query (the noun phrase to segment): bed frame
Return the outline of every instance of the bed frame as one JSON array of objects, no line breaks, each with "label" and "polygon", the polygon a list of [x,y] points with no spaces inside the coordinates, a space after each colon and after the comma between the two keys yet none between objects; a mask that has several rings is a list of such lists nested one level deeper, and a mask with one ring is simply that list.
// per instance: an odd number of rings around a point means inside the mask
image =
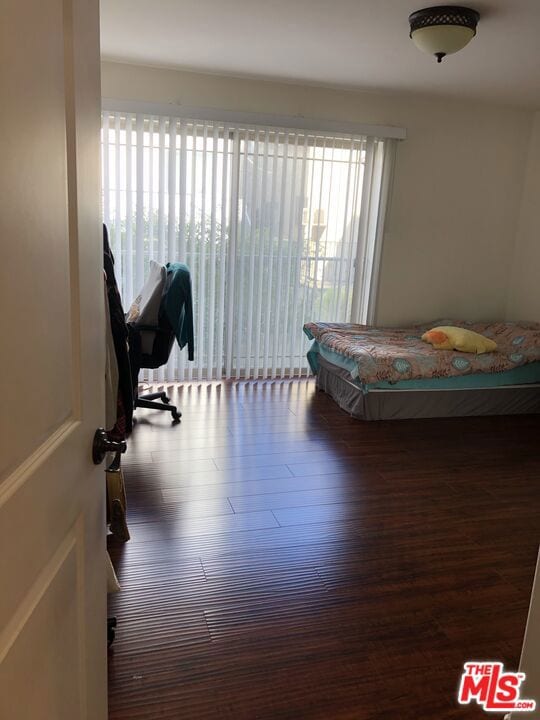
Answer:
[{"label": "bed frame", "polygon": [[336,366],[319,356],[318,360],[317,387],[331,396],[341,408],[356,418],[369,421],[378,420],[420,418],[540,413],[540,384],[516,385],[482,389],[388,390],[370,390],[367,394],[351,379],[348,371]]}]

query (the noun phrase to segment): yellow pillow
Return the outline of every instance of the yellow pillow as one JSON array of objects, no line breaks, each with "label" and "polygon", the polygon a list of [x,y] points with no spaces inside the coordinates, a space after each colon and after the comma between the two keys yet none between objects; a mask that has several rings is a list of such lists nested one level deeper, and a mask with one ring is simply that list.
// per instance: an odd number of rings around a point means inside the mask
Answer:
[{"label": "yellow pillow", "polygon": [[491,352],[497,349],[497,344],[492,340],[480,334],[470,330],[458,327],[446,326],[442,326],[431,329],[422,335],[422,340],[431,344],[435,349],[445,349],[480,354],[487,352]]}]

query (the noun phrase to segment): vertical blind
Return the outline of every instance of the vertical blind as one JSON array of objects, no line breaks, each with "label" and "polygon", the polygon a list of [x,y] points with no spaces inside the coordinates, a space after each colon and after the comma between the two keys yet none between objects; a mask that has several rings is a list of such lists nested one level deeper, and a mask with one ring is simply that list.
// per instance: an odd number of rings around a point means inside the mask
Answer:
[{"label": "vertical blind", "polygon": [[326,134],[272,127],[250,126],[106,111],[102,120],[103,214],[109,228],[119,285],[126,308],[144,284],[150,260],[186,262],[191,271],[194,296],[195,363],[188,363],[184,353],[175,348],[167,366],[147,374],[148,380],[163,381],[222,378],[275,378],[307,375],[306,351],[309,344],[301,329],[305,321],[365,322],[369,320],[376,290],[376,275],[394,140],[362,136]]}]

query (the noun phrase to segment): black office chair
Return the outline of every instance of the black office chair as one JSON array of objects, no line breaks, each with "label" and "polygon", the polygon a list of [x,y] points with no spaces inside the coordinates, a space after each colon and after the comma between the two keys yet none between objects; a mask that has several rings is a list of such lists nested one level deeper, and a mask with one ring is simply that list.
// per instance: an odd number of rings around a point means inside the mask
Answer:
[{"label": "black office chair", "polygon": [[[138,390],[138,376],[141,369],[156,369],[167,363],[174,343],[175,337],[173,330],[165,315],[159,319],[159,326],[136,325],[128,322],[129,338],[129,351],[134,391],[134,408],[144,408],[162,410],[171,412],[174,423],[180,422],[181,413],[176,406],[170,404],[170,399],[165,392],[146,393],[139,395]],[[141,349],[142,332],[155,333],[151,354],[143,353]]]},{"label": "black office chair", "polygon": [[[167,272],[160,300],[157,326],[128,321],[129,343],[129,352],[134,392],[134,408],[145,408],[171,412],[173,423],[179,423],[182,414],[175,406],[170,404],[170,400],[165,392],[138,394],[138,375],[142,368],[155,369],[165,365],[168,361],[175,339],[177,339],[181,348],[188,343],[189,359],[193,361],[193,328],[191,286],[188,267],[177,263],[166,265]],[[174,328],[171,323],[170,317],[176,320],[178,327]],[[151,346],[151,352],[147,351]]]}]

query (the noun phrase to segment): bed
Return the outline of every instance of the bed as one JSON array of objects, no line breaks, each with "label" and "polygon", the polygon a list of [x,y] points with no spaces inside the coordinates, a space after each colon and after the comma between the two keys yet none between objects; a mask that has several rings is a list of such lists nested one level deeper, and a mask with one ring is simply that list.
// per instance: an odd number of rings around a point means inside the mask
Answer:
[{"label": "bed", "polygon": [[[540,322],[476,323],[444,319],[403,328],[387,328],[341,323],[308,322],[304,326],[304,332],[312,342],[308,355],[309,364],[317,379],[318,387],[332,396],[339,406],[355,417],[367,420],[529,413],[540,413]],[[496,341],[497,351],[478,355],[447,350],[437,350],[420,339],[425,330],[441,325],[452,325],[471,329]]]}]

